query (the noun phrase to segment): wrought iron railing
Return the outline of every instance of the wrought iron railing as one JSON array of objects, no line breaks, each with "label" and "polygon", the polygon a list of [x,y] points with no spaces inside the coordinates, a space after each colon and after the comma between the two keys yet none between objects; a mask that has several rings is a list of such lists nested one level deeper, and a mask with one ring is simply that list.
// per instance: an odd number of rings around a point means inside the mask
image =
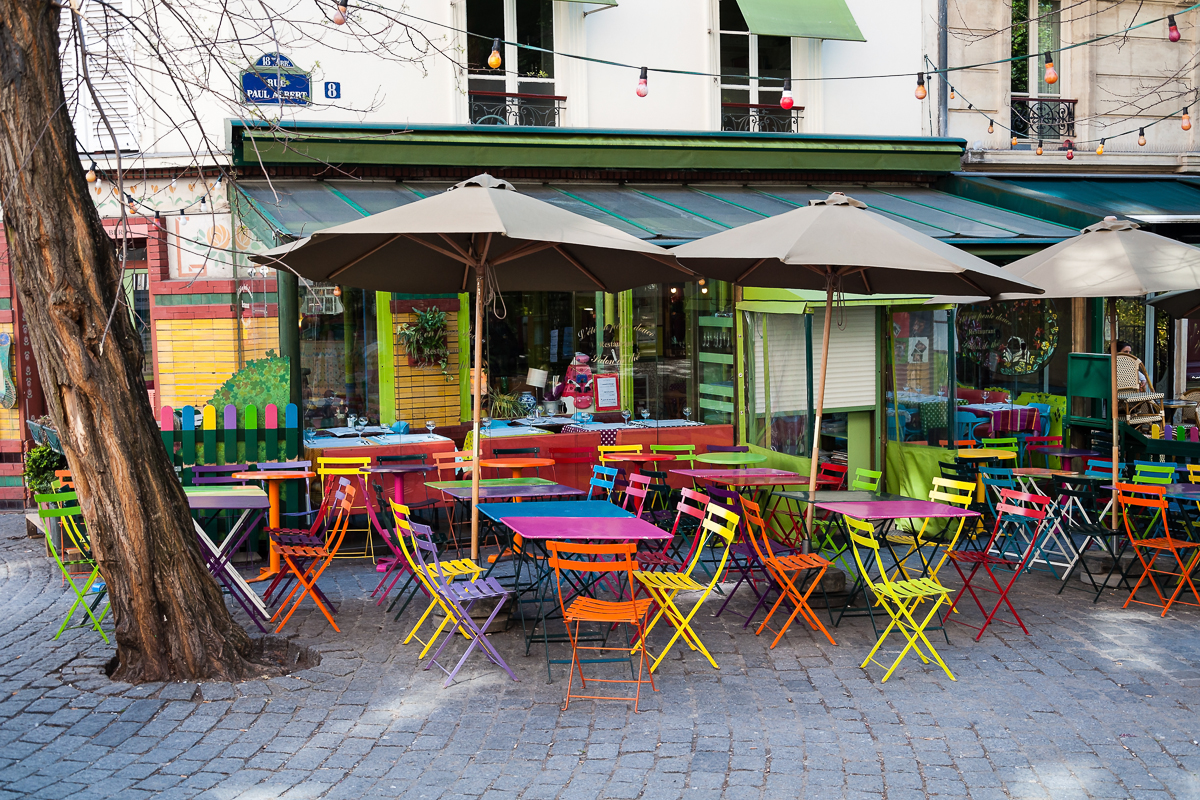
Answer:
[{"label": "wrought iron railing", "polygon": [[785,133],[800,133],[800,121],[802,117],[803,107],[798,106],[785,110],[778,105],[762,104],[722,103],[722,119],[721,128],[725,131],[739,131]]},{"label": "wrought iron railing", "polygon": [[560,125],[560,116],[567,98],[563,96],[485,91],[470,91],[469,96],[469,118],[472,124],[493,125],[538,126],[554,127]]},{"label": "wrought iron railing", "polygon": [[1077,100],[1048,97],[1035,98],[1013,95],[1011,101],[1010,127],[1014,136],[1032,139],[1045,140],[1061,139],[1075,136],[1075,108]]}]

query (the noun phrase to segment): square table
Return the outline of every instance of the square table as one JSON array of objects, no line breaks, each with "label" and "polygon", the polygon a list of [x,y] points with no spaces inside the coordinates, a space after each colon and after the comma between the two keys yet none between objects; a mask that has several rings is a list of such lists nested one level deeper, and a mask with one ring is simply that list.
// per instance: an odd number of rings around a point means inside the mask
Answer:
[{"label": "square table", "polygon": [[627,518],[635,516],[632,512],[606,500],[578,500],[564,502],[482,503],[478,506],[481,514],[498,523],[505,517],[530,517],[563,518],[591,517],[596,518]]},{"label": "square table", "polygon": [[251,531],[262,519],[272,506],[267,492],[256,486],[208,485],[183,487],[191,510],[228,511],[243,511],[241,515],[232,527],[222,544],[218,546],[213,542],[198,521],[193,520],[202,555],[211,574],[222,584],[262,631],[267,632],[263,624],[270,616],[262,600],[230,563],[232,556],[248,537]]},{"label": "square table", "polygon": [[[523,485],[479,486],[479,499],[504,500],[515,498],[526,498],[577,497],[587,494],[582,489],[549,482],[545,484]],[[472,497],[472,490],[469,485],[464,487],[453,487],[439,488],[443,493],[457,501],[470,501]]]}]

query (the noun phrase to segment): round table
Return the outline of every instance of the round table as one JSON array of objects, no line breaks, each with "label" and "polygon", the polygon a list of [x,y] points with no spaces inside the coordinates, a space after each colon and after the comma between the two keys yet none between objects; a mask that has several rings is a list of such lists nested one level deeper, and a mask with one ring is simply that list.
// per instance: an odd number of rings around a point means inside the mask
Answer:
[{"label": "round table", "polygon": [[1101,457],[1103,454],[1092,449],[1074,448],[1052,445],[1035,445],[1027,448],[1027,452],[1035,452],[1043,455],[1047,457],[1056,457],[1062,459],[1068,464],[1075,458],[1084,458]]},{"label": "round table", "polygon": [[[266,481],[270,507],[269,518],[269,528],[276,529],[281,527],[280,483],[284,480],[310,479],[317,476],[315,472],[300,470],[262,470],[234,473],[231,477],[242,480]],[[270,548],[269,565],[257,577],[250,580],[250,582],[262,581],[273,577],[280,572],[280,557],[272,541]]]},{"label": "round table", "polygon": [[363,467],[359,470],[365,474],[390,474],[392,478],[392,499],[399,504],[404,504],[403,475],[410,473],[425,473],[435,471],[436,466],[421,464],[397,464],[393,465],[380,465]]},{"label": "round table", "polygon": [[974,448],[972,449],[961,449],[956,451],[956,455],[961,458],[976,459],[991,459],[993,458],[1002,460],[1011,459],[1015,460],[1018,454],[1014,451],[996,448]]},{"label": "round table", "polygon": [[555,459],[530,457],[528,458],[503,458],[481,459],[478,465],[485,468],[510,469],[512,478],[521,478],[523,469],[555,466]]},{"label": "round table", "polygon": [[722,452],[707,452],[693,457],[695,461],[707,464],[714,464],[732,466],[742,466],[761,463],[767,460],[766,456],[762,454],[746,452]]}]

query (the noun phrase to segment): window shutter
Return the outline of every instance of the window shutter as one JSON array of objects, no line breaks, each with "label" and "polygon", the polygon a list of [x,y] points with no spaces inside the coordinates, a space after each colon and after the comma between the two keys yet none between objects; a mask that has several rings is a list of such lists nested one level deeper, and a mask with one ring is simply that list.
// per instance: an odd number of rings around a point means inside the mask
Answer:
[{"label": "window shutter", "polygon": [[[829,352],[830,366],[826,379],[824,409],[870,406],[875,404],[876,381],[877,377],[876,307],[847,307],[840,312],[835,308],[831,327]],[[824,308],[813,313],[814,361],[813,369],[814,399],[817,395],[821,361],[820,339],[824,318]],[[839,328],[839,314],[843,315],[844,328]]]},{"label": "window shutter", "polygon": [[[90,0],[83,0],[81,6],[88,57],[88,74],[104,114],[116,137],[117,147],[123,151],[134,151],[138,149],[133,83],[129,68],[132,47],[125,21],[115,10],[123,5],[119,0],[114,7]],[[60,22],[60,50],[64,91],[81,149],[85,152],[113,151],[113,140],[88,88],[84,83],[74,22],[69,7],[64,7]]]}]

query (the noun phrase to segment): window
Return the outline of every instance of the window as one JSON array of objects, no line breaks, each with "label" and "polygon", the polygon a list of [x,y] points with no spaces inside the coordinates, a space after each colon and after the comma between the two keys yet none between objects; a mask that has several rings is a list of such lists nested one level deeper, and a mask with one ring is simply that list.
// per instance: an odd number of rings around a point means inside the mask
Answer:
[{"label": "window", "polygon": [[[65,98],[72,117],[80,151],[92,153],[137,150],[133,81],[130,72],[131,43],[127,23],[119,12],[125,10],[121,1],[101,3],[96,0],[84,0],[81,7],[88,60],[88,73],[104,113],[102,117],[87,86],[82,80],[78,31],[69,8],[63,8],[59,29],[60,51]],[[112,127],[116,142],[105,126],[104,117]]]},{"label": "window", "polygon": [[467,0],[467,30],[483,36],[469,36],[467,42],[469,105],[470,121],[474,124],[496,124],[552,126],[557,125],[562,99],[554,97],[554,53],[518,47],[514,44],[502,45],[502,63],[499,69],[490,69],[487,64],[494,38],[553,51],[553,0]]},{"label": "window", "polygon": [[379,421],[378,349],[376,319],[376,292],[361,289],[302,281],[299,292],[300,328],[301,385],[303,424],[306,429],[342,426],[350,413],[368,416],[373,423]]},{"label": "window", "polygon": [[720,0],[720,54],[722,130],[796,132],[799,109],[785,110],[779,106],[782,91],[782,80],[792,77],[791,38],[751,34],[736,0]]},{"label": "window", "polygon": [[[1011,53],[1013,57],[1034,56],[1021,61],[1011,63],[1012,129],[1016,137],[1043,140],[1074,136],[1074,100],[1060,99],[1064,70],[1060,59],[1066,56],[1058,51],[1061,46],[1061,17],[1059,0],[1012,0]],[[1052,52],[1060,78],[1055,84],[1047,84],[1044,79],[1044,54]]]}]

